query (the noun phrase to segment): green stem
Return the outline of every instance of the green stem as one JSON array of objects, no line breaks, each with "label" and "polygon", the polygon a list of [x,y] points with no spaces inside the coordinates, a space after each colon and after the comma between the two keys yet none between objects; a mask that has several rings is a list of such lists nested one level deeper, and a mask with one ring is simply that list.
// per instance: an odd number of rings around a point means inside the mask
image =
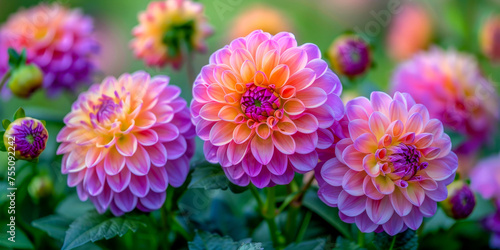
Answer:
[{"label": "green stem", "polygon": [[365,236],[363,232],[359,231],[358,232],[358,244],[360,247],[364,247],[365,240]]},{"label": "green stem", "polygon": [[189,87],[190,85],[192,87],[196,78],[194,67],[194,62],[193,64],[194,58],[194,53],[189,49],[187,49],[188,53],[187,51],[186,69],[187,74],[189,83]]},{"label": "green stem", "polygon": [[389,249],[389,250],[393,250],[393,249],[395,245],[397,235],[394,235],[392,240],[391,245]]},{"label": "green stem", "polygon": [[250,184],[250,190],[252,194],[255,198],[257,201],[259,207],[260,213],[262,213],[264,206],[263,202],[260,196],[256,187],[252,184]]},{"label": "green stem", "polygon": [[186,241],[191,241],[193,240],[193,236],[182,226],[175,216],[172,216],[172,222],[175,227],[173,227],[177,233],[178,232]]},{"label": "green stem", "polygon": [[300,243],[302,240],[305,234],[310,221],[312,216],[312,212],[310,211],[308,211],[305,216],[302,223],[300,228],[295,242],[298,243]]},{"label": "green stem", "polygon": [[268,224],[272,241],[275,248],[279,248],[278,233],[278,229],[275,220],[276,213],[275,212],[276,208],[275,207],[275,188],[273,187],[268,187],[267,190],[268,191],[266,204],[267,206],[265,217]]},{"label": "green stem", "polygon": [[3,88],[3,87],[9,78],[10,78],[12,71],[10,70],[6,72],[0,81],[0,90],[4,89]]}]

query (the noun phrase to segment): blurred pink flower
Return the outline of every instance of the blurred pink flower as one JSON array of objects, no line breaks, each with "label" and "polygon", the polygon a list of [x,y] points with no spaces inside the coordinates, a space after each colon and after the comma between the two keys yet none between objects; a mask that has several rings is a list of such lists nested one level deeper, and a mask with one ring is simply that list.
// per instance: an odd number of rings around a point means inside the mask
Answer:
[{"label": "blurred pink flower", "polygon": [[247,36],[235,40],[211,56],[209,65],[204,66],[193,87],[193,100],[191,104],[192,119],[199,137],[205,141],[204,152],[208,161],[221,164],[230,181],[241,186],[248,185],[250,181],[256,186],[260,188],[277,184],[288,184],[292,179],[295,172],[304,173],[313,169],[318,164],[318,155],[315,150],[321,142],[318,132],[319,128],[327,128],[342,117],[344,112],[343,104],[339,96],[342,90],[342,86],[338,78],[328,67],[327,63],[321,59],[321,52],[315,44],[298,45],[293,34],[284,32],[273,36],[258,29]]},{"label": "blurred pink flower", "polygon": [[131,75],[125,74],[118,79],[107,77],[102,84],[95,84],[86,92],[82,93],[73,105],[72,110],[64,119],[66,125],[57,136],[57,141],[61,143],[57,153],[64,154],[62,162],[62,174],[68,174],[68,183],[69,187],[77,186],[78,195],[82,201],[88,198],[94,203],[98,211],[102,214],[109,207],[116,216],[132,211],[135,207],[143,211],[152,211],[160,208],[166,199],[166,189],[168,185],[177,187],[183,184],[189,171],[189,162],[194,150],[194,127],[191,123],[186,101],[180,97],[180,88],[169,85],[169,78],[165,76],[158,76],[151,78],[146,72],[137,72]]},{"label": "blurred pink flower", "polygon": [[[458,164],[457,157],[451,150],[450,137],[444,133],[442,124],[439,120],[430,118],[426,107],[415,102],[410,95],[397,92],[393,97],[381,92],[373,92],[370,99],[359,97],[348,102],[346,106],[347,123],[340,126],[347,126],[348,133],[347,138],[341,139],[335,146],[335,155],[329,160],[320,164],[316,171],[319,187],[318,195],[327,205],[339,208],[340,218],[347,223],[355,223],[362,232],[385,231],[392,236],[409,228],[415,230],[420,227],[423,217],[431,217],[436,211],[438,202],[447,198],[446,186],[453,181]],[[339,137],[346,136],[344,132]]]},{"label": "blurred pink flower", "polygon": [[431,117],[439,119],[448,127],[467,136],[468,140],[460,147],[459,152],[464,153],[472,152],[488,140],[495,127],[500,115],[498,95],[492,85],[482,74],[475,59],[468,55],[457,52],[453,50],[445,51],[435,47],[428,52],[421,52],[408,61],[403,63],[396,69],[392,79],[392,90],[410,93],[417,103],[421,103],[428,107]]},{"label": "blurred pink flower", "polygon": [[190,49],[200,52],[205,52],[206,48],[205,39],[209,37],[213,32],[212,27],[208,24],[203,12],[203,4],[189,0],[164,0],[149,3],[146,11],[139,13],[139,25],[134,28],[132,32],[135,38],[130,43],[136,57],[141,59],[149,66],[155,66],[162,67],[166,64],[172,64],[175,70],[180,68],[184,60],[185,55],[183,50],[185,45]]},{"label": "blurred pink flower", "polygon": [[488,18],[481,29],[479,39],[480,37],[480,43],[483,54],[490,59],[495,62],[500,62],[500,15],[492,16],[492,17]]},{"label": "blurred pink flower", "polygon": [[[94,60],[99,48],[93,37],[93,23],[91,18],[82,14],[80,10],[71,10],[57,4],[49,5],[42,4],[32,8],[20,11],[12,15],[2,27],[2,32],[0,40],[5,40],[6,46],[13,48],[20,53],[23,48],[27,50],[28,63],[33,63],[40,67],[44,73],[44,81],[43,85],[49,96],[53,96],[65,90],[75,91],[80,84],[89,84],[94,70]],[[0,62],[4,59],[0,54]]]},{"label": "blurred pink flower", "polygon": [[472,169],[470,174],[471,180],[471,188],[475,191],[479,192],[485,199],[495,199],[500,202],[500,155],[497,155],[484,159],[477,164],[475,168]]},{"label": "blurred pink flower", "polygon": [[388,34],[386,42],[386,47],[390,56],[397,60],[403,60],[409,58],[414,54],[419,51],[427,48],[431,41],[433,33],[433,23],[429,13],[428,13],[426,9],[419,5],[415,4],[407,4],[402,6],[398,14],[394,16],[388,31]]}]

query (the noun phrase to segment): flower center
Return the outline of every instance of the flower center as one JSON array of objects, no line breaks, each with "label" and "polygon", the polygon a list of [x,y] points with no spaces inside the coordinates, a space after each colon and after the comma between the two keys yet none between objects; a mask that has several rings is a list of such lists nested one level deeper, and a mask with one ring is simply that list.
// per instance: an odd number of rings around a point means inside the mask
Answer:
[{"label": "flower center", "polygon": [[278,109],[280,105],[280,101],[277,94],[275,92],[274,88],[270,87],[267,88],[254,85],[252,82],[247,85],[247,91],[243,95],[241,99],[241,106],[242,110],[246,115],[247,117],[256,121],[263,121],[267,119],[267,117],[272,116],[277,109]]},{"label": "flower center", "polygon": [[392,173],[400,177],[404,180],[411,180],[417,173],[419,171],[426,168],[429,164],[426,162],[420,162],[421,154],[414,145],[407,145],[403,143],[395,147],[393,154],[388,158],[392,164],[394,169]]},{"label": "flower center", "polygon": [[91,114],[91,118],[101,124],[107,122],[111,121],[111,119],[116,113],[121,111],[121,105],[115,103],[113,99],[107,96],[103,95],[99,100],[100,104],[94,106],[93,108],[95,113]]}]

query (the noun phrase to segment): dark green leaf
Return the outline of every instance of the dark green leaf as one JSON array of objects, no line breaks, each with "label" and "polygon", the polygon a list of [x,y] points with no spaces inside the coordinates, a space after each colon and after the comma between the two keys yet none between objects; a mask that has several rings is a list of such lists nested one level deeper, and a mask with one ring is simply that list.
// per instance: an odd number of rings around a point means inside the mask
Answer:
[{"label": "dark green leaf", "polygon": [[349,225],[343,222],[340,218],[338,214],[338,208],[329,207],[320,200],[315,192],[316,191],[309,190],[306,194],[303,201],[303,205],[320,216],[324,219],[341,233],[345,237],[351,238],[350,230],[349,229]]},{"label": "dark green leaf", "polygon": [[231,191],[232,192],[236,194],[242,193],[246,191],[250,187],[246,186],[245,187],[239,186],[230,182],[229,183],[229,187]]},{"label": "dark green leaf", "polygon": [[207,190],[212,189],[221,189],[225,190],[228,188],[229,182],[221,166],[208,163],[205,163],[195,167],[192,177],[191,183],[189,184],[188,188],[202,188]]},{"label": "dark green leaf", "polygon": [[1,229],[0,234],[0,246],[7,248],[26,249],[34,249],[34,246],[22,230],[16,224],[15,233],[15,242],[9,241],[9,237],[13,236],[7,232],[11,229],[6,225],[11,221],[0,221],[0,222],[2,226],[0,226]]},{"label": "dark green leaf", "polygon": [[18,54],[17,51],[12,48],[9,48],[8,51],[9,57],[9,61],[8,61],[10,68],[12,68],[13,69],[18,67],[21,60],[21,55]]},{"label": "dark green leaf", "polygon": [[227,236],[222,237],[217,234],[213,234],[206,232],[201,231],[197,231],[194,240],[188,243],[189,250],[217,250],[221,249],[228,250],[237,250],[241,249],[248,250],[254,249],[258,250],[263,249],[261,243],[252,243],[250,239],[245,239],[236,243],[231,237]]},{"label": "dark green leaf", "polygon": [[313,250],[321,250],[325,249],[326,241],[326,239],[321,238],[319,239],[318,239],[306,241],[299,243],[294,243],[286,247],[285,250],[306,250],[304,249]]},{"label": "dark green leaf", "polygon": [[78,218],[72,223],[71,223],[67,232],[66,233],[62,249],[72,249],[89,242],[94,242],[103,239],[110,239],[116,236],[121,236],[130,231],[136,232],[141,226],[146,227],[144,216],[137,217],[128,215],[120,217],[115,217],[111,215],[99,215],[96,211],[92,211]]},{"label": "dark green leaf", "polygon": [[382,249],[405,250],[416,250],[418,247],[418,236],[416,231],[408,229],[404,232],[396,235],[395,236],[391,236],[384,232],[375,234],[375,237],[373,243],[377,249]]},{"label": "dark green leaf", "polygon": [[66,232],[73,220],[60,215],[49,215],[49,216],[38,219],[32,222],[33,227],[37,228],[45,232],[50,236],[55,239],[59,240],[63,243],[65,236]]},{"label": "dark green leaf", "polygon": [[339,236],[337,239],[335,243],[335,250],[352,250],[365,249],[363,248],[362,248],[356,243],[347,239],[343,238]]},{"label": "dark green leaf", "polygon": [[56,209],[56,213],[63,216],[68,218],[75,219],[88,212],[95,209],[94,208],[93,204],[89,201],[83,202],[82,203],[76,194],[69,196],[61,202],[58,205]]},{"label": "dark green leaf", "polygon": [[25,116],[25,112],[23,108],[19,108],[16,112],[13,119],[14,119],[14,121],[20,118],[24,118]]},{"label": "dark green leaf", "polygon": [[4,129],[7,129],[11,122],[7,119],[5,119],[2,121],[2,125]]}]

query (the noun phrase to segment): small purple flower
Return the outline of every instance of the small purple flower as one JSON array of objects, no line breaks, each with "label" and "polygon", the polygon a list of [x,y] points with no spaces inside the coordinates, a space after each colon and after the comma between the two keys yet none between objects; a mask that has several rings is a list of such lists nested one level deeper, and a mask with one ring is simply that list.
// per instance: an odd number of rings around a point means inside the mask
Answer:
[{"label": "small purple flower", "polygon": [[369,45],[365,41],[359,37],[355,35],[345,35],[345,36],[338,37],[330,47],[328,51],[328,56],[335,72],[351,77],[357,76],[362,74],[366,72],[370,67],[371,63],[371,58]]},{"label": "small purple flower", "polygon": [[487,217],[483,222],[483,224],[486,228],[487,229],[493,233],[493,234],[490,240],[490,247],[492,248],[499,249],[500,247],[500,204],[497,204],[497,211],[493,214]]},{"label": "small purple flower", "polygon": [[26,117],[17,119],[8,126],[4,135],[4,143],[6,148],[13,147],[15,151],[15,158],[23,160],[31,160],[37,158],[45,149],[48,138],[48,132],[42,122],[36,119]]},{"label": "small purple flower", "polygon": [[462,181],[456,181],[448,186],[448,190],[449,194],[447,199],[441,203],[442,206],[446,214],[450,217],[456,219],[463,219],[468,217],[472,212],[475,206],[476,202],[474,194],[466,183]]}]

